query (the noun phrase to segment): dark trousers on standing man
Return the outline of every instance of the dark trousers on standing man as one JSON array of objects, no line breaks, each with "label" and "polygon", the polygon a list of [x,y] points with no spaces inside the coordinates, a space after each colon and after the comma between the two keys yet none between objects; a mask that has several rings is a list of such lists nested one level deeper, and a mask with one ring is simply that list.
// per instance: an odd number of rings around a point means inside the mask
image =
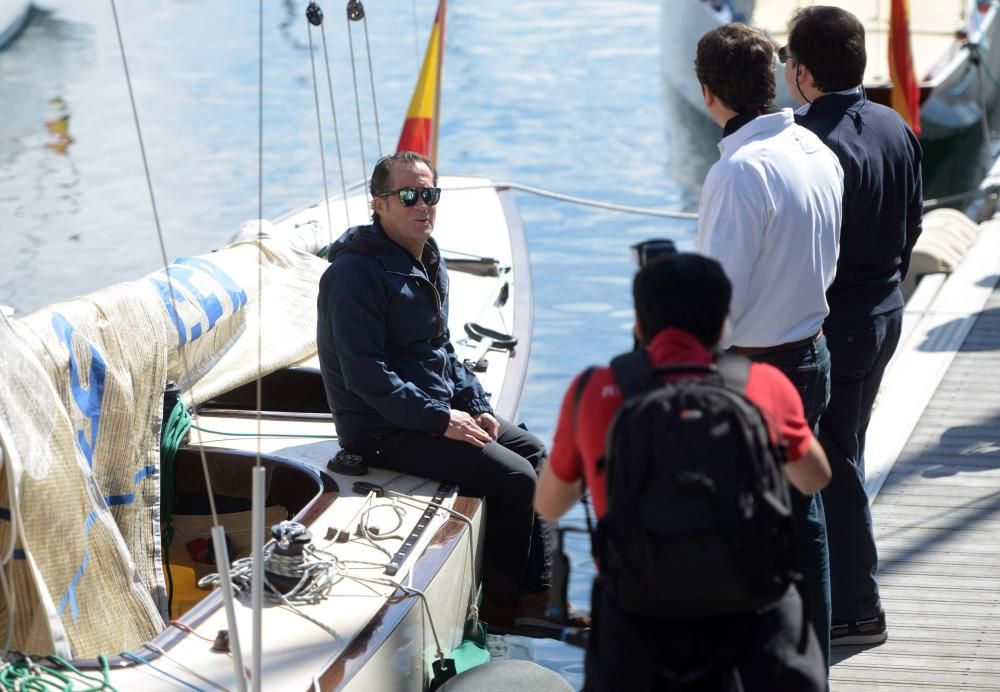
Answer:
[{"label": "dark trousers on standing man", "polygon": [[347,445],[348,451],[362,455],[370,465],[445,482],[457,483],[464,494],[484,496],[486,503],[484,566],[484,594],[493,603],[512,606],[521,595],[543,591],[549,587],[550,560],[542,524],[534,511],[533,502],[538,470],[547,457],[545,447],[536,436],[499,418],[500,430],[497,440],[479,448],[467,443],[421,432],[403,430],[381,438]]},{"label": "dark trousers on standing man", "polygon": [[[823,499],[819,493],[808,497],[791,488],[792,501],[796,519],[799,538],[800,565],[803,576],[799,586],[806,617],[812,622],[825,661],[829,664],[830,629],[831,623],[830,558],[827,546],[827,525],[823,508]],[[815,432],[827,406],[830,396],[831,357],[824,336],[820,335],[806,344],[793,348],[759,354],[747,354],[754,361],[767,363],[782,371],[797,389],[803,404],[806,419]]]},{"label": "dark trousers on standing man", "polygon": [[880,315],[848,320],[839,316],[835,306],[831,306],[831,316],[824,326],[832,358],[831,395],[829,405],[820,423],[820,441],[828,457],[833,476],[831,482],[822,492],[827,520],[831,568],[832,605],[834,619],[852,621],[875,617],[880,613],[881,605],[876,577],[877,554],[868,499],[865,488],[864,443],[873,405],[886,367],[898,344],[902,325],[902,308]]},{"label": "dark trousers on standing man", "polygon": [[593,624],[585,659],[585,692],[822,692],[826,687],[826,670],[812,627],[805,622],[799,594],[791,586],[781,598],[753,613],[702,618],[670,619],[645,617],[620,610],[607,590],[602,577],[597,576],[592,591],[592,610]]}]

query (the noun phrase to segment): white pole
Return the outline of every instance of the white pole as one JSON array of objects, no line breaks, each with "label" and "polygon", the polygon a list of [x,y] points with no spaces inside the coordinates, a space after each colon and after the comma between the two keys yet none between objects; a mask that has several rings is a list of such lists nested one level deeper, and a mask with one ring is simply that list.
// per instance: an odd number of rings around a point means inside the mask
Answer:
[{"label": "white pole", "polygon": [[261,692],[262,678],[262,636],[264,540],[266,469],[261,466],[256,466],[253,471],[252,498],[252,570],[251,587],[253,623],[252,640],[251,684],[253,692]]},{"label": "white pole", "polygon": [[234,599],[231,580],[229,557],[226,547],[224,526],[214,526],[211,531],[216,562],[220,579],[219,583],[225,606],[229,631],[229,637],[233,664],[235,672],[236,688],[238,692],[246,692],[246,680],[236,621]]}]

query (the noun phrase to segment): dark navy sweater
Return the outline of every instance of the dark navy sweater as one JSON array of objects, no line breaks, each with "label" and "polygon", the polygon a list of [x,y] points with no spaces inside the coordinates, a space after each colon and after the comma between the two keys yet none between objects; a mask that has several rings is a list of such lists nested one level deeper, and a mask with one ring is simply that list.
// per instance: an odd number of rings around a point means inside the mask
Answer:
[{"label": "dark navy sweater", "polygon": [[827,324],[848,324],[902,307],[903,298],[898,286],[908,270],[910,254],[921,231],[922,215],[921,148],[915,135],[895,111],[856,95],[828,94],[815,100],[805,115],[795,117],[796,121],[816,134],[838,157],[844,172],[843,222],[836,278],[826,294],[831,308]]},{"label": "dark navy sweater", "polygon": [[326,394],[342,445],[383,437],[403,429],[443,434],[448,426],[451,408],[474,414],[493,411],[478,379],[458,360],[448,335],[448,273],[433,238],[427,241],[421,261],[391,240],[377,223],[348,229],[331,249],[331,265],[321,278],[318,299],[318,322],[317,345]]}]

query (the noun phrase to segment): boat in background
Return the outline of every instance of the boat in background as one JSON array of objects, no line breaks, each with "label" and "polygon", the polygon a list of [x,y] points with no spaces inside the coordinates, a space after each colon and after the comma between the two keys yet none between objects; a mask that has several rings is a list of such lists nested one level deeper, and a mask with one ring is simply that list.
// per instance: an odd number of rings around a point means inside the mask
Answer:
[{"label": "boat in background", "polygon": [[0,0],[0,50],[17,37],[27,23],[32,10],[32,2],[28,0]]},{"label": "boat in background", "polygon": [[[938,194],[976,187],[989,163],[989,114],[997,104],[1000,91],[1000,22],[996,2],[942,2],[938,0],[909,0],[909,14],[913,64],[920,91],[921,142],[925,152],[925,187]],[[870,100],[889,105],[892,87],[889,75],[889,3],[872,0],[846,0],[830,3],[796,0],[664,0],[662,7],[662,59],[665,79],[672,91],[699,112],[705,113],[700,85],[692,68],[698,39],[713,28],[734,21],[750,23],[763,29],[781,46],[786,42],[789,21],[799,7],[815,4],[834,4],[855,14],[865,24],[868,61],[863,85]],[[778,106],[797,107],[780,72],[776,80]],[[977,166],[968,165],[969,160],[977,160]],[[969,170],[956,171],[956,164]]]},{"label": "boat in background", "polygon": [[[176,259],[164,270],[15,318],[0,316],[0,618],[7,623],[7,680],[19,670],[36,673],[11,653],[69,658],[77,668],[102,670],[105,682],[119,689],[245,689],[248,668],[265,690],[342,689],[423,690],[437,679],[466,635],[481,636],[475,610],[484,509],[480,498],[462,496],[452,484],[336,461],[339,448],[316,358],[316,298],[327,247],[344,229],[371,218],[365,185],[275,221],[247,221],[230,244],[210,254]],[[441,176],[443,192],[434,234],[451,271],[450,329],[458,358],[479,376],[499,416],[514,419],[527,369],[532,323],[531,285],[526,242],[512,193],[483,178]],[[249,595],[252,476],[263,476],[266,527],[273,526],[264,561],[265,577],[277,587],[264,608],[256,611]],[[239,587],[230,612],[219,589],[231,559],[231,580]],[[263,618],[260,645],[251,644],[255,612]],[[213,542],[212,526],[224,526],[226,540]]]}]

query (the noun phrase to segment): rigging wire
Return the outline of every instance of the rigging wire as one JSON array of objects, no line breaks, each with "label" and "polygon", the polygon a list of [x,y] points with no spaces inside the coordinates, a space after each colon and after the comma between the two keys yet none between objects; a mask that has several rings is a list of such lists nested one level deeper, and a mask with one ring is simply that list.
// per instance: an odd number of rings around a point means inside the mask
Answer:
[{"label": "rigging wire", "polygon": [[[136,103],[115,0],[110,1],[133,117],[138,139],[147,187],[150,198],[158,242],[167,280],[167,286],[172,308],[175,314],[181,314],[178,308],[178,303],[158,211]],[[219,526],[214,494],[209,473],[206,453],[199,434],[198,444],[212,519],[214,528]],[[188,375],[192,372],[186,349],[180,349],[183,372]],[[194,401],[193,382],[190,386],[191,401]]]},{"label": "rigging wire", "polygon": [[364,10],[359,0],[350,0],[347,7],[347,24],[352,77],[356,110],[362,171],[365,180],[366,200],[370,191],[368,183],[368,172],[365,153],[363,129],[356,66],[351,23],[364,16]]},{"label": "rigging wire", "polygon": [[421,62],[420,55],[420,48],[418,28],[418,17],[416,0],[411,0],[411,4],[413,16],[414,44],[415,60],[415,64],[417,67],[418,74],[419,74]]},{"label": "rigging wire", "polygon": [[[327,221],[329,242],[333,243],[333,233],[332,220],[330,215],[329,202],[330,197],[328,188],[322,127],[317,79],[316,74],[312,33],[312,27],[315,22],[322,23],[322,11],[314,2],[310,2],[307,11],[307,26],[308,40],[316,116],[317,129],[324,196],[324,203]],[[346,202],[346,193],[344,197]]]},{"label": "rigging wire", "polygon": [[[258,119],[258,227],[257,241],[258,259],[257,273],[258,285],[257,290],[258,312],[257,346],[256,411],[256,453],[253,473],[252,522],[251,526],[253,578],[251,584],[252,621],[251,626],[251,687],[254,692],[260,692],[262,684],[262,671],[263,570],[264,520],[265,491],[262,484],[263,468],[261,461],[262,395],[262,345],[264,296],[263,291],[263,111],[264,89],[264,0],[259,0],[258,7],[259,20]],[[234,653],[239,653],[239,648],[234,648]]]},{"label": "rigging wire", "polygon": [[[334,92],[325,29],[325,25],[321,23],[320,28],[324,55],[325,69],[330,100],[330,107],[333,121],[335,140],[342,196],[345,207],[345,216],[348,226],[351,226],[349,205],[347,195],[344,169],[339,132],[339,128],[334,96]],[[331,245],[333,238],[333,231],[331,227],[330,232]]]},{"label": "rigging wire", "polygon": [[[110,0],[117,38],[123,65],[133,118],[139,143],[147,187],[150,197],[158,240],[167,280],[168,291],[173,311],[179,315],[178,302],[174,288],[162,229],[156,205],[154,192],[135,98],[115,0]],[[240,673],[244,670],[240,649],[238,633],[233,625],[235,617],[232,606],[232,595],[224,590],[223,595],[230,624],[232,647],[238,682],[238,689],[245,690],[245,676]],[[213,487],[207,461],[207,455],[198,432],[198,446],[214,532],[224,536],[224,529],[219,522]],[[192,373],[186,349],[180,349],[183,374],[188,375]],[[259,148],[258,155],[259,163],[262,167],[262,117],[260,118],[258,138]],[[263,36],[262,0],[260,0],[261,11],[260,38],[262,55]],[[193,394],[194,384],[193,380],[189,385],[191,400],[196,401]],[[260,86],[262,95],[263,67],[261,63],[260,72]],[[263,185],[260,171],[258,177],[259,187]]]},{"label": "rigging wire", "polygon": [[367,22],[366,16],[362,16],[362,23],[364,30],[365,43],[369,72],[369,78],[372,97],[373,112],[376,135],[376,142],[379,154],[379,158],[382,158],[383,154],[377,103],[374,75]]}]

